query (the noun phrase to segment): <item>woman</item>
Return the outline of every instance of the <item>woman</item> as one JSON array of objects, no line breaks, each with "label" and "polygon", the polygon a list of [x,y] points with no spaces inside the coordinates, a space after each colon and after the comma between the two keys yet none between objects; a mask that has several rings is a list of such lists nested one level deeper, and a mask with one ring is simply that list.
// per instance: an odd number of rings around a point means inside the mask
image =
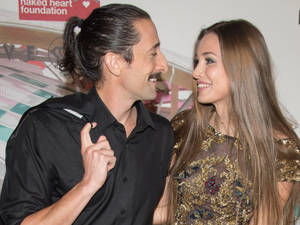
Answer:
[{"label": "woman", "polygon": [[244,20],[234,20],[217,23],[201,31],[195,46],[195,52],[193,77],[194,81],[194,105],[192,109],[178,114],[172,121],[175,132],[174,162],[171,170],[170,181],[165,194],[158,207],[155,216],[161,216],[166,208],[164,202],[167,198],[169,202],[169,223],[178,225],[185,224],[249,224],[253,225],[288,224],[294,224],[295,217],[294,212],[296,202],[299,198],[299,180],[300,164],[299,139],[293,130],[290,122],[285,118],[280,109],[277,99],[272,75],[270,59],[266,44],[262,35],[256,27]]}]

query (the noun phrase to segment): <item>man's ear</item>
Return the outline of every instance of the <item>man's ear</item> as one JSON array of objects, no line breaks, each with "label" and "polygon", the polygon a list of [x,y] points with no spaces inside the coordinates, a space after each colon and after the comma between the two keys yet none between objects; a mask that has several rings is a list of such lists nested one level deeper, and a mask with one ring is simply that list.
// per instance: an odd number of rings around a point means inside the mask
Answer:
[{"label": "man's ear", "polygon": [[110,72],[116,76],[119,76],[121,72],[122,60],[122,56],[118,54],[111,52],[109,52],[105,54],[103,58],[103,61],[105,65]]}]

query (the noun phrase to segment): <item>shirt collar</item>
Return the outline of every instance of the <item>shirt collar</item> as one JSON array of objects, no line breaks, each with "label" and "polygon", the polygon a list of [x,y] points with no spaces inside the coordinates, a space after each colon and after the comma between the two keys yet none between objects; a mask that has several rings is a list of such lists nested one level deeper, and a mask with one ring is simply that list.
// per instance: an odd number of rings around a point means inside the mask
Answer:
[{"label": "shirt collar", "polygon": [[[101,124],[102,129],[104,129],[116,122],[118,122],[116,119],[108,109],[98,94],[95,87],[93,87],[86,96],[87,100],[86,102],[90,103],[92,104],[85,104],[84,108],[83,108],[85,112],[90,112],[89,120],[92,122],[93,121],[99,121]],[[136,126],[140,129],[143,129],[149,126],[155,129],[155,126],[153,121],[149,112],[141,101],[137,101],[134,103],[134,107],[136,107],[137,111],[137,122]],[[92,105],[94,109],[90,109],[91,105]]]},{"label": "shirt collar", "polygon": [[[63,109],[68,111],[72,111],[81,115],[89,122],[97,122],[101,124],[101,128],[105,129],[114,123],[118,122],[116,119],[108,109],[98,94],[95,87],[92,87],[88,94],[78,93],[59,98],[55,98],[49,99],[41,105],[46,105],[47,107],[59,109]],[[155,129],[155,125],[149,112],[141,101],[136,101],[134,104],[137,110],[137,122],[136,126],[140,129],[144,129],[149,126]]]}]

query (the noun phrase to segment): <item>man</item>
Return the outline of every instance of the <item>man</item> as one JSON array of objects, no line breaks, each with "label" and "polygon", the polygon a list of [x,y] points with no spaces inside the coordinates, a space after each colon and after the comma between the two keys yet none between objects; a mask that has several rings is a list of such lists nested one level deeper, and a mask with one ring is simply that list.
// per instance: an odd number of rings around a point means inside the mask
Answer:
[{"label": "man", "polygon": [[[61,69],[75,77],[84,76],[92,80],[95,85],[87,95],[80,93],[60,98],[51,99],[31,109],[24,115],[7,144],[6,160],[7,170],[0,201],[0,216],[7,225],[49,224],[54,225],[80,224],[105,225],[116,224],[151,225],[153,213],[163,191],[169,165],[173,140],[172,129],[167,119],[147,111],[140,100],[156,98],[155,82],[159,73],[167,71],[167,62],[160,50],[160,44],[155,26],[146,12],[132,5],[112,4],[95,9],[87,19],[71,18],[66,25],[64,33],[64,58],[61,64]],[[76,34],[74,30],[80,27],[80,32]]]}]

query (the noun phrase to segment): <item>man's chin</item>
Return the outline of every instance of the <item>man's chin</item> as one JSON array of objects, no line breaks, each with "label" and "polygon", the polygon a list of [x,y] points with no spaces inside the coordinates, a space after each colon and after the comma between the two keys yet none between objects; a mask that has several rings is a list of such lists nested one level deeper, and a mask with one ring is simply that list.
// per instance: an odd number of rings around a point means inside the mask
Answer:
[{"label": "man's chin", "polygon": [[156,91],[155,93],[151,94],[149,94],[148,96],[144,96],[146,97],[142,100],[147,100],[151,101],[156,99],[157,95]]}]

